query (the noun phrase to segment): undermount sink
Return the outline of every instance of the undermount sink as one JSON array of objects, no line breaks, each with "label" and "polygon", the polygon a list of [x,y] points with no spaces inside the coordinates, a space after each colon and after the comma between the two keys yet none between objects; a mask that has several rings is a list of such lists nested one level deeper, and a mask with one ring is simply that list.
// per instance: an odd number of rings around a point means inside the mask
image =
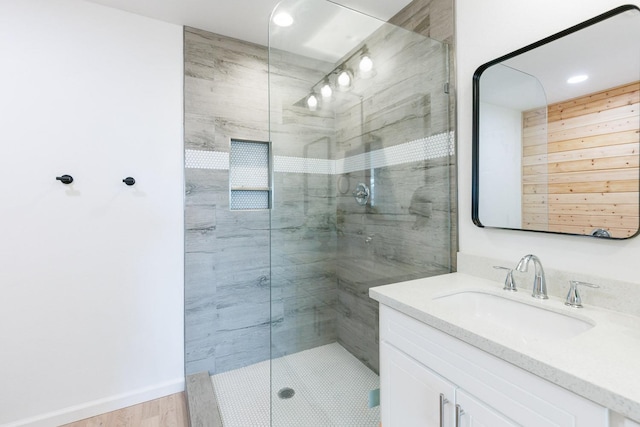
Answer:
[{"label": "undermount sink", "polygon": [[570,339],[594,327],[594,325],[585,320],[548,310],[544,308],[492,294],[476,291],[464,291],[434,298],[434,303],[459,320],[473,324],[483,328],[489,328],[494,331],[505,334],[526,344],[541,341],[554,341]]}]

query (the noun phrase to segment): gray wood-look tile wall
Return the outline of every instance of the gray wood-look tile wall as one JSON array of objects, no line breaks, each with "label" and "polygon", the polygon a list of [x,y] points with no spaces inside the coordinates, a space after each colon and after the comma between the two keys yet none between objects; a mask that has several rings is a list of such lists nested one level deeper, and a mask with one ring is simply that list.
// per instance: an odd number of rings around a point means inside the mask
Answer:
[{"label": "gray wood-look tile wall", "polygon": [[[378,305],[367,297],[370,286],[449,272],[455,244],[455,206],[451,206],[455,157],[447,157],[339,175],[274,173],[274,203],[272,211],[229,211],[228,170],[186,169],[185,222],[186,231],[185,288],[187,374],[203,371],[217,373],[336,341],[373,368],[378,369]],[[273,155],[337,159],[453,130],[452,109],[442,91],[446,69],[441,45],[425,42],[412,33],[385,26],[367,40],[370,51],[376,51],[376,81],[364,81],[354,88],[362,99],[313,112],[297,103],[332,65],[282,52],[271,52],[271,108]],[[185,32],[185,149],[228,152],[230,138],[268,141],[267,48],[186,27]],[[415,1],[395,18],[406,24],[451,43],[453,30],[452,0]],[[351,194],[358,182],[370,183],[375,180],[375,206],[358,207]],[[348,182],[348,191],[338,191],[337,181]]]},{"label": "gray wood-look tile wall", "polygon": [[[455,4],[453,0],[414,0],[389,21],[393,24],[416,32],[430,38],[447,43],[449,51],[449,73],[450,77],[449,100],[449,119],[451,130],[456,129],[456,92],[457,84],[455,80],[456,72],[456,60],[455,27],[454,10]],[[456,153],[453,154],[449,177],[450,187],[451,225],[450,242],[452,257],[452,269],[456,271],[456,256],[458,243],[457,232],[457,166]]]},{"label": "gray wood-look tile wall", "polygon": [[[341,179],[349,183],[349,190],[338,196],[338,245],[337,249],[338,303],[338,342],[376,371],[378,367],[378,306],[368,296],[368,289],[374,286],[451,272],[451,239],[450,176],[453,163],[451,156],[344,174]],[[446,48],[440,43],[429,42],[412,32],[389,26],[381,28],[367,42],[371,52],[376,52],[376,84],[363,88],[363,103],[337,113],[338,130],[337,151],[349,155],[378,149],[417,139],[450,131],[452,127],[444,84],[448,81]],[[368,206],[358,206],[350,195],[359,181],[376,188]]]},{"label": "gray wood-look tile wall", "polygon": [[[186,169],[185,220],[185,324],[186,370],[188,374],[204,371],[223,372],[269,358],[270,303],[269,276],[269,234],[270,220],[268,211],[229,211],[229,170]],[[268,107],[267,52],[265,48],[191,28],[185,28],[184,39],[185,65],[185,149],[228,152],[231,138],[268,141]]]}]

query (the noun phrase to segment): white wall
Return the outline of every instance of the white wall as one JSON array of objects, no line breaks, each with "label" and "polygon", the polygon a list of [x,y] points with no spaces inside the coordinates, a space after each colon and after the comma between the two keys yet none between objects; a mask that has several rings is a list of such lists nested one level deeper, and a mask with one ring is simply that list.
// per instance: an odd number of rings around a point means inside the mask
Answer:
[{"label": "white wall", "polygon": [[[182,28],[77,0],[4,0],[0,2],[0,308],[0,424],[54,425],[183,390],[183,261],[182,66]],[[68,187],[54,180],[57,175],[70,173],[76,181]],[[133,175],[139,183],[129,188],[120,181]]]},{"label": "white wall", "polygon": [[[514,109],[487,103],[481,103],[480,114],[480,140],[490,142],[482,145],[486,148],[480,155],[479,186],[480,199],[479,204],[479,218],[482,224],[486,226],[502,225],[503,227],[522,228],[522,145],[518,143],[522,137],[522,111]],[[497,187],[501,191],[494,191]]]},{"label": "white wall", "polygon": [[[471,173],[472,77],[477,67],[488,61],[576,24],[622,4],[619,0],[584,1],[580,0],[540,0],[536,1],[512,0],[457,0],[456,7],[457,55],[459,174],[459,235],[461,252],[510,260],[516,263],[521,256],[531,252],[538,255],[546,266],[563,270],[576,271],[628,281],[639,282],[637,261],[640,256],[640,237],[622,241],[611,241],[597,240],[586,237],[551,235],[539,233],[478,228],[471,222]],[[640,6],[639,0],[626,2]]]}]

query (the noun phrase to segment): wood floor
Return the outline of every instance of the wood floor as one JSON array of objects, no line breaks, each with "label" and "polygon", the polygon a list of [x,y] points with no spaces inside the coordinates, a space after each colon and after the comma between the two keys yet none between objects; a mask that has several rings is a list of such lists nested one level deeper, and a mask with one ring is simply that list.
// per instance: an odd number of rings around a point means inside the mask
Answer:
[{"label": "wood floor", "polygon": [[183,393],[178,393],[172,395],[94,417],[68,424],[60,427],[189,427],[185,398]]}]

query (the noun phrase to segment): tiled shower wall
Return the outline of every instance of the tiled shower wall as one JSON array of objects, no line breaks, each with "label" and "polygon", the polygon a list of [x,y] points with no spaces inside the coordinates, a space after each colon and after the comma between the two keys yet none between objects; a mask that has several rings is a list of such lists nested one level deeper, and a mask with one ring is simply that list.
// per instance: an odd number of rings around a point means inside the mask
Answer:
[{"label": "tiled shower wall", "polygon": [[[370,92],[363,103],[333,115],[293,105],[284,94],[272,93],[274,176],[275,198],[270,220],[268,211],[228,211],[228,171],[224,159],[231,138],[268,141],[267,82],[267,48],[188,28],[185,32],[185,147],[187,151],[186,186],[186,358],[188,374],[203,371],[219,373],[270,358],[270,322],[273,315],[273,356],[290,353],[339,340],[345,347],[377,371],[377,307],[367,296],[368,287],[399,280],[446,272],[451,248],[449,193],[447,186],[453,156],[364,170],[341,173],[335,161],[438,133],[445,134],[453,127],[452,116],[432,114],[440,109],[443,96],[399,94],[392,103],[377,103],[383,94]],[[303,92],[323,75],[318,71],[328,66],[283,53],[272,56],[272,84]],[[412,16],[409,24],[429,32],[434,9],[442,20],[444,0],[416,1],[403,12]],[[358,207],[350,195],[356,182],[376,178],[378,199],[376,209]],[[385,61],[390,66],[410,58],[416,51],[407,50]],[[314,165],[300,163],[301,158],[321,159]],[[442,91],[441,83],[434,78],[433,91]],[[420,130],[414,135],[406,131],[410,129]]]},{"label": "tiled shower wall", "polygon": [[[456,100],[457,84],[455,80],[456,72],[456,50],[454,8],[454,0],[414,0],[390,20],[390,23],[415,32],[435,40],[446,43],[449,51],[449,125],[451,130],[455,130],[457,126],[456,121]],[[449,191],[451,227],[450,234],[450,243],[452,270],[456,270],[457,250],[458,246],[457,231],[458,224],[457,197],[457,144],[450,160],[449,177],[450,191]]]},{"label": "tiled shower wall", "polygon": [[[269,279],[269,211],[229,211],[229,171],[213,161],[185,168],[185,330],[187,375],[202,371],[221,372],[269,358],[270,301]],[[266,49],[191,28],[185,28],[184,39],[185,69],[185,149],[206,152],[229,153],[230,137],[268,141],[267,76]]]},{"label": "tiled shower wall", "polygon": [[[340,175],[342,191],[338,198],[338,245],[337,249],[338,299],[338,342],[377,372],[379,363],[378,340],[378,304],[367,296],[370,287],[451,272],[452,253],[450,176],[454,174],[454,158],[449,139],[453,127],[444,86],[448,80],[446,46],[422,40],[412,33],[396,29],[382,28],[367,41],[370,50],[376,53],[376,85],[363,89],[362,103],[345,109],[337,114],[338,156],[383,149],[387,154],[386,165]],[[411,142],[425,138],[424,151],[416,152],[414,160],[388,166],[394,152],[390,147],[401,147],[402,151],[410,150]],[[359,181],[375,189],[368,206],[357,205],[351,195]],[[383,52],[375,49],[379,46],[384,46]]]},{"label": "tiled shower wall", "polygon": [[[336,341],[335,195],[332,178],[326,173],[305,174],[300,158],[330,159],[332,144],[327,144],[334,132],[334,118],[308,114],[307,110],[286,102],[271,114],[273,123],[287,122],[287,131],[274,133],[273,140],[275,196],[273,210],[229,211],[228,152],[231,138],[268,141],[267,48],[186,27],[185,32],[185,159],[186,195],[185,330],[187,374],[205,371],[219,373],[268,359],[270,355],[270,325],[273,325],[274,354],[290,353]],[[302,87],[305,91],[326,65],[283,53],[272,57],[272,82],[294,92]],[[277,104],[287,94],[274,97]],[[320,173],[327,167],[320,162]],[[281,74],[276,63],[286,70]]]},{"label": "tiled shower wall", "polygon": [[334,65],[272,49],[270,56],[271,83],[271,135],[274,159],[274,200],[271,229],[272,300],[272,356],[276,357],[335,342],[337,338],[336,331],[336,211],[335,180],[331,172],[334,151],[335,117],[329,112],[321,110],[312,112],[298,101],[309,92],[309,87],[323,77],[323,70]]}]

